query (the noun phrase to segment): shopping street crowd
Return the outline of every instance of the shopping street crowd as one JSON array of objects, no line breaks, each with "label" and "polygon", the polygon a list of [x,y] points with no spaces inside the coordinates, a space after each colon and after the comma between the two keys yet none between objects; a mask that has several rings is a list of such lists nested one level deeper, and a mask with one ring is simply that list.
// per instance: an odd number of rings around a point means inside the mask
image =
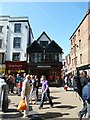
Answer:
[{"label": "shopping street crowd", "polygon": [[75,75],[73,77],[70,73],[70,75],[66,75],[64,81],[64,87],[66,91],[68,88],[69,86],[69,88],[73,88],[73,90],[77,92],[80,98],[81,100],[82,98],[81,103],[83,100],[83,106],[82,104],[83,108],[79,111],[78,115],[80,118],[81,120],[84,116],[85,119],[85,117],[90,119],[90,78],[87,73],[88,72],[83,70],[81,71],[77,70]]},{"label": "shopping street crowd", "polygon": [[[23,118],[25,118],[29,116],[29,103],[32,104],[37,104],[38,97],[38,93],[39,83],[43,84],[42,85],[42,94],[40,103],[39,108],[40,109],[44,108],[43,107],[43,104],[45,100],[46,97],[49,101],[50,107],[51,108],[53,107],[53,103],[51,98],[50,95],[49,85],[48,80],[47,80],[45,75],[42,75],[39,82],[39,79],[38,81],[37,75],[31,75],[24,73],[22,78],[20,75],[21,74],[17,74],[15,78],[13,75],[9,75],[6,79],[4,74],[2,77],[6,82],[7,83],[9,88],[9,92],[11,92],[13,94],[17,94],[17,95],[22,97],[22,100],[24,100],[26,104],[26,110],[25,108],[24,113],[20,110],[17,109],[20,114],[23,114]],[[14,87],[16,87],[16,92],[14,91]],[[33,96],[34,98],[34,103],[32,100]]]},{"label": "shopping street crowd", "polygon": [[[20,96],[25,100],[27,107],[25,111],[24,109],[24,116],[22,117],[28,117],[29,111],[29,101],[32,104],[37,104],[38,97],[38,93],[39,83],[43,84],[42,85],[42,94],[40,103],[39,108],[40,109],[44,108],[43,107],[43,104],[45,100],[45,98],[48,98],[50,106],[51,107],[53,107],[53,103],[51,98],[50,95],[49,84],[47,79],[45,75],[42,75],[39,82],[39,78],[38,80],[37,75],[31,75],[24,73],[22,77],[21,78],[20,74],[16,74],[18,75],[15,77],[11,75],[8,76],[8,78],[5,78],[5,76],[1,77],[4,79],[5,79],[5,80],[9,87],[9,92],[10,90],[12,94],[18,94],[18,96]],[[83,108],[78,112],[78,116],[79,116],[81,120],[83,117],[90,118],[90,78],[87,74],[87,72],[83,70],[84,71],[81,71],[77,70],[75,75],[74,76],[70,75],[71,76],[66,76],[63,81],[64,81],[64,86],[66,86],[72,88],[73,88],[74,91],[77,92],[82,100],[81,103],[83,100]],[[16,93],[14,93],[14,87],[16,87]],[[32,98],[34,95],[34,103],[32,102]],[[20,113],[22,112],[20,111],[19,111]]]}]

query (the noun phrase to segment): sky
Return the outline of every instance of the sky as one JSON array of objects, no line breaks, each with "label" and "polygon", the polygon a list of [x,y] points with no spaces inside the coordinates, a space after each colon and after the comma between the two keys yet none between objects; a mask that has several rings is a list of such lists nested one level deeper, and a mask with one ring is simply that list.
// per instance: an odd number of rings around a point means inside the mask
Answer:
[{"label": "sky", "polygon": [[64,54],[63,55],[63,59],[68,53],[69,55],[70,49],[70,38],[73,33],[80,23],[83,18],[85,14],[88,9],[88,2],[0,2],[0,15],[7,15],[13,17],[23,16],[27,16],[29,19],[30,24],[33,32],[34,38],[35,40],[40,36],[43,31],[45,31],[47,35],[59,45],[63,50]]}]

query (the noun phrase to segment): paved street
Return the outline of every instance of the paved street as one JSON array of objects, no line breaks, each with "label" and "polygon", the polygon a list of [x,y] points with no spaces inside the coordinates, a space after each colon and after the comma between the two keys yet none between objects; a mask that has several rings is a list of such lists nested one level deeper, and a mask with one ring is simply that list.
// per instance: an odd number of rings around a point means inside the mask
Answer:
[{"label": "paved street", "polygon": [[[38,109],[39,105],[39,101],[37,105],[32,105],[33,110],[31,111],[30,112],[30,118],[28,118],[34,120],[34,119],[38,120],[42,119],[40,120],[49,120],[53,119],[51,120],[65,119],[63,120],[73,118],[73,119],[75,118],[79,119],[78,116],[78,112],[81,108],[82,107],[82,103],[79,98],[77,94],[75,92],[71,91],[65,91],[63,88],[51,87],[50,86],[51,96],[54,103],[54,107],[53,108],[49,108],[49,105],[47,101],[45,101],[45,103],[43,107],[43,109]],[[12,95],[9,95],[9,99],[11,100],[9,107],[9,109],[7,113],[4,113],[0,112],[0,116],[2,120],[5,119],[22,119],[22,117],[17,111],[17,107],[16,107],[20,100],[21,100],[21,96],[14,95],[10,94]],[[39,91],[40,94],[41,90],[41,88]]]}]

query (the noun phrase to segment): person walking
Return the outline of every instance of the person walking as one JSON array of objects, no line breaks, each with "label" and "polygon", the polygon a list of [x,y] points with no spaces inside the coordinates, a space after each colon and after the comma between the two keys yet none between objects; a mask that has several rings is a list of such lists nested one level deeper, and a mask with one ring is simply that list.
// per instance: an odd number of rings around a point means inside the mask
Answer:
[{"label": "person walking", "polygon": [[90,77],[88,81],[88,82],[84,87],[82,91],[82,97],[85,102],[87,106],[86,110],[87,109],[86,111],[88,113],[86,114],[86,118],[89,118],[90,120]]},{"label": "person walking", "polygon": [[34,104],[38,103],[37,102],[36,89],[36,80],[34,75],[31,75],[31,83],[32,87],[31,85],[30,98],[30,102],[32,105],[32,97],[34,96],[35,101]]},{"label": "person walking", "polygon": [[12,75],[9,75],[7,79],[6,80],[7,83],[9,88],[9,92],[11,89],[11,93],[14,93],[14,91],[15,79]]},{"label": "person walking", "polygon": [[[88,72],[84,71],[82,73],[81,71],[80,78],[81,88],[81,92],[83,93],[83,90],[84,86],[87,85],[87,84],[89,80],[88,76],[87,78],[87,73]],[[87,110],[87,104],[85,100],[83,98],[83,94],[82,93],[81,95],[81,96],[83,103],[83,108],[82,108],[80,112],[79,110],[79,114],[78,114],[81,119],[85,114],[86,116]]]},{"label": "person walking", "polygon": [[22,117],[28,117],[29,113],[29,101],[30,89],[31,89],[30,84],[30,75],[28,75],[30,74],[26,75],[26,78],[23,82],[22,86],[22,90],[21,95],[23,100],[24,98],[27,106],[26,110],[24,110],[24,116]]},{"label": "person walking", "polygon": [[36,91],[37,101],[38,99],[38,94],[39,84],[39,80],[37,76],[38,75],[35,75],[36,85]]},{"label": "person walking", "polygon": [[15,81],[16,87],[17,88],[16,92],[19,96],[19,91],[18,93],[19,90],[18,85],[19,81],[22,81],[22,76],[21,78],[20,74],[17,74]]},{"label": "person walking", "polygon": [[50,96],[49,86],[48,81],[46,78],[47,77],[43,75],[41,79],[42,81],[42,95],[40,103],[39,109],[43,108],[43,104],[45,99],[45,97],[47,97],[49,101],[50,107],[53,107],[53,103]]}]

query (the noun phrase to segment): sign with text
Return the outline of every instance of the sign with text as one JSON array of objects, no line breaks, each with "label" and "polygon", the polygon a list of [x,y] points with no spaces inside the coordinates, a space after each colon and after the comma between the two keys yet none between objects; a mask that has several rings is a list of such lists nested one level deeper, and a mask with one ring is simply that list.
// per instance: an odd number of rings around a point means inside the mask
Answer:
[{"label": "sign with text", "polygon": [[16,70],[15,69],[19,70],[22,69],[26,69],[26,62],[25,61],[17,62],[13,62],[9,61],[11,62],[7,61],[6,62],[6,69],[14,70],[12,69]]}]

